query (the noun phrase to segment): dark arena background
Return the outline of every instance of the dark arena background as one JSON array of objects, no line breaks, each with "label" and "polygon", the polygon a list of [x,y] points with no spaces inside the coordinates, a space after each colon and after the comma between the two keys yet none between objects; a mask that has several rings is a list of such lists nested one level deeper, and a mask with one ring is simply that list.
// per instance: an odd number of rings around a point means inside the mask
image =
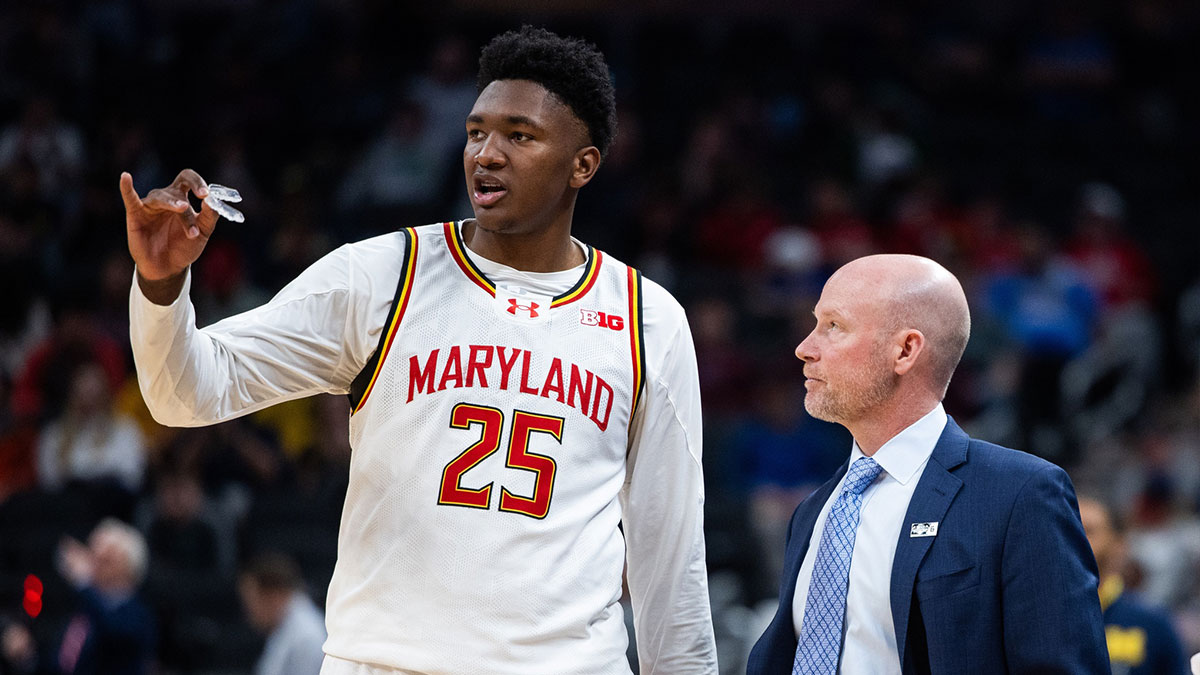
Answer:
[{"label": "dark arena background", "polygon": [[150,566],[141,592],[158,625],[157,673],[204,675],[250,673],[263,646],[238,596],[238,566],[261,552],[282,552],[297,563],[319,607],[332,571],[349,455],[345,397],[309,398],[207,429],[168,429],[154,424],[140,399],[129,348],[127,303],[132,273],[117,176],[129,170],[140,193],[167,184],[184,166],[243,194],[244,225],[223,221],[194,270],[192,296],[201,325],[257,305],[333,246],[400,227],[469,216],[460,160],[479,49],[489,37],[527,22],[594,41],[611,62],[619,105],[619,139],[576,210],[575,235],[640,268],[684,303],[696,341],[704,405],[708,571],[722,673],[744,673],[746,654],[775,609],[786,521],[801,498],[826,479],[850,452],[847,432],[806,416],[796,345],[810,329],[812,306],[827,275],[845,261],[871,252],[909,252],[935,258],[960,277],[971,301],[974,331],[945,408],[972,435],[1035,453],[1067,468],[1079,493],[1111,504],[1127,527],[1126,585],[1169,613],[1188,655],[1200,651],[1200,7],[1184,0],[832,2],[607,2],[429,3],[335,0],[20,0],[0,3],[0,630],[28,638],[5,640],[0,673],[26,673],[21,647],[57,656],[78,602],[54,561],[62,537],[84,538],[106,516],[132,523],[148,538]]}]

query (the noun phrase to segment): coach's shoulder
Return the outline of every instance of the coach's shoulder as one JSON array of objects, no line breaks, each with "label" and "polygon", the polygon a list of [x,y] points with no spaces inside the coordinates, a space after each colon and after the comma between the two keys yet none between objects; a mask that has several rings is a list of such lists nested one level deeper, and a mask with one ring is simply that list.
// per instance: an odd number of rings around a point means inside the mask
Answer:
[{"label": "coach's shoulder", "polygon": [[1039,474],[1051,475],[1065,472],[1055,464],[1027,452],[1002,446],[982,440],[971,438],[968,453],[969,461],[979,474],[990,476],[1005,482],[1023,482],[1030,477]]}]

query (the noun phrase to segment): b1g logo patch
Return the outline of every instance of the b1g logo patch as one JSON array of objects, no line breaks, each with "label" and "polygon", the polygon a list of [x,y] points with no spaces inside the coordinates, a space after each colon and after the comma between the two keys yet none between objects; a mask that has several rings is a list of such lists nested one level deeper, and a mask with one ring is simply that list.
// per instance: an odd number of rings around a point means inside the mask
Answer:
[{"label": "b1g logo patch", "polygon": [[624,321],[623,317],[593,310],[581,308],[581,325],[594,326],[610,329],[616,331],[621,331],[624,327]]}]

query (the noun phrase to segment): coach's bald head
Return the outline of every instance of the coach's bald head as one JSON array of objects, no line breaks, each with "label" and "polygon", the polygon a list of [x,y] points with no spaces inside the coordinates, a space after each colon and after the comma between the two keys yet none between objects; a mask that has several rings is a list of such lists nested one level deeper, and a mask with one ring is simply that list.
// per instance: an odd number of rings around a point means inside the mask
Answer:
[{"label": "coach's bald head", "polygon": [[925,340],[923,357],[913,367],[914,374],[925,376],[931,388],[942,398],[965,349],[970,333],[970,318],[967,300],[961,285],[955,276],[937,262],[920,256],[897,254],[878,254],[857,259],[841,267],[830,280],[831,285],[840,275],[849,283],[858,286],[863,296],[875,305],[880,314],[880,326],[891,338],[899,338],[905,331],[914,330],[920,332]]},{"label": "coach's bald head", "polygon": [[865,448],[870,438],[888,438],[931,410],[943,398],[952,375],[964,351],[970,331],[970,318],[965,294],[955,276],[931,259],[908,255],[872,255],[852,261],[836,271],[826,283],[814,312],[818,324],[796,349],[797,356],[805,362],[806,389],[805,406],[813,416],[845,425]]}]

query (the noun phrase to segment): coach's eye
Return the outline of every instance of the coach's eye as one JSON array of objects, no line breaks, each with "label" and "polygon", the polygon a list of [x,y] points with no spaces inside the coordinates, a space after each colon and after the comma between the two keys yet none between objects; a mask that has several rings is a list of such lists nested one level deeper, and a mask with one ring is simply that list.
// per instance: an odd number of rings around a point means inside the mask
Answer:
[{"label": "coach's eye", "polygon": [[481,140],[485,135],[483,131],[478,129],[467,129],[467,136],[469,140]]},{"label": "coach's eye", "polygon": [[532,139],[532,137],[522,132],[513,132],[510,137],[513,141],[520,142],[526,141]]}]

